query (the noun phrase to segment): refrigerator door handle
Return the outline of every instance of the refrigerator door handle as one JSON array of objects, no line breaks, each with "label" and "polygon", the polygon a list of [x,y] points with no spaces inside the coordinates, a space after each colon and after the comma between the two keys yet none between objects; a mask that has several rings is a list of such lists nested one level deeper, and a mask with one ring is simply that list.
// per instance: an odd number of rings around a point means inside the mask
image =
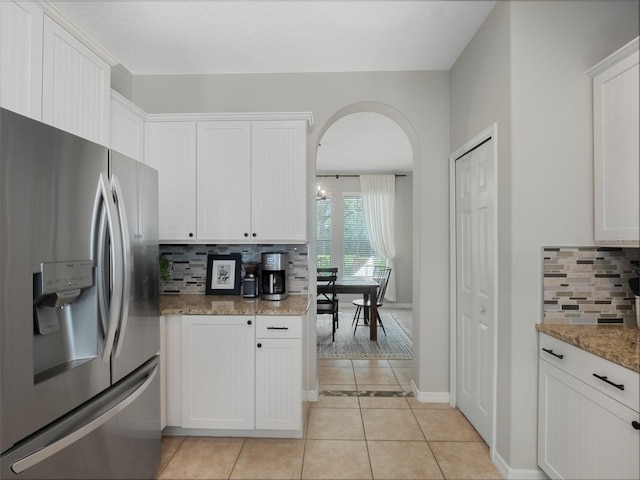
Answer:
[{"label": "refrigerator door handle", "polygon": [[63,437],[15,462],[11,465],[11,469],[14,473],[19,474],[59,452],[103,425],[113,418],[135,401],[146,389],[154,379],[160,366],[156,365],[146,379],[134,392],[121,402],[72,433]]},{"label": "refrigerator door handle", "polygon": [[[92,217],[92,240],[91,251],[92,259],[98,263],[99,268],[104,259],[99,253],[104,249],[98,243],[104,241],[100,234],[102,230],[100,224],[103,208],[106,213],[107,224],[109,235],[112,245],[112,260],[115,265],[122,265],[122,250],[119,243],[122,239],[120,225],[116,220],[118,216],[117,209],[109,184],[107,172],[102,172],[99,177]],[[110,299],[107,328],[102,359],[105,364],[109,362],[115,338],[122,302],[123,274],[122,268],[116,268],[112,270],[113,292]],[[98,284],[104,290],[98,292],[102,303],[106,297],[104,282],[99,280]]]},{"label": "refrigerator door handle", "polygon": [[117,176],[112,175],[111,183],[113,192],[115,196],[119,216],[121,233],[122,267],[124,275],[122,287],[122,306],[120,316],[118,337],[115,352],[115,357],[118,358],[121,352],[126,329],[129,311],[129,306],[131,282],[132,273],[131,268],[131,253],[129,227],[122,190]]}]

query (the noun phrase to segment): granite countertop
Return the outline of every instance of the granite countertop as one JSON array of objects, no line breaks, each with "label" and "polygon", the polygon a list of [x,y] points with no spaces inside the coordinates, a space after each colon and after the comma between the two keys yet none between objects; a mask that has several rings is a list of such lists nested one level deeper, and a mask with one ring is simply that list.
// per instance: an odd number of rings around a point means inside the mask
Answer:
[{"label": "granite countertop", "polygon": [[639,342],[640,331],[636,326],[614,325],[590,325],[568,324],[544,324],[536,324],[537,331],[544,333],[634,371],[640,374],[640,365]]},{"label": "granite countertop", "polygon": [[160,295],[160,309],[161,315],[274,315],[297,316],[306,315],[309,305],[310,297],[306,295],[289,295],[286,299],[278,301],[270,301],[257,298],[244,298],[238,295],[202,295],[187,294],[183,295]]}]

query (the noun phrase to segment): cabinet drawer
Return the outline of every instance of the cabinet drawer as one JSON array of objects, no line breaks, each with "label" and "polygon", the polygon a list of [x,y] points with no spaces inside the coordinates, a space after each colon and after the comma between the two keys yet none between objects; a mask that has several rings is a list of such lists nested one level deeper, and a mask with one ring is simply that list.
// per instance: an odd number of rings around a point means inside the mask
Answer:
[{"label": "cabinet drawer", "polygon": [[301,317],[295,316],[256,316],[256,338],[301,338]]},{"label": "cabinet drawer", "polygon": [[632,409],[637,412],[639,408],[640,388],[640,376],[635,372],[551,336],[540,333],[540,358],[573,376]]}]

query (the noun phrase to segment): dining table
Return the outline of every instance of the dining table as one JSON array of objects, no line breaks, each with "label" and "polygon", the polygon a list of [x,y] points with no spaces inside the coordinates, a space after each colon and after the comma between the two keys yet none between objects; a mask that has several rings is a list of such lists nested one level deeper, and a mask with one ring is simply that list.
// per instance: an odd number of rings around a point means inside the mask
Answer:
[{"label": "dining table", "polygon": [[[335,285],[335,290],[336,294],[362,294],[365,305],[370,305],[370,308],[364,308],[365,322],[369,324],[369,336],[371,341],[377,341],[377,292],[379,285],[373,278],[361,276],[342,276],[336,278]],[[317,287],[317,293],[327,293],[330,289],[326,282],[318,282]]]}]

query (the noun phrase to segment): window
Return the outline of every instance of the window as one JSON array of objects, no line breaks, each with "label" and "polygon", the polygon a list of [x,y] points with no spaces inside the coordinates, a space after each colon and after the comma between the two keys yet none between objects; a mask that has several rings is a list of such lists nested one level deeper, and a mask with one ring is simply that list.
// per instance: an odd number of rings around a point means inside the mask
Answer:
[{"label": "window", "polygon": [[343,255],[343,275],[355,275],[368,276],[372,275],[374,265],[385,266],[385,260],[379,257],[371,245],[366,228],[363,209],[362,198],[360,194],[344,193],[344,202]]},{"label": "window", "polygon": [[331,267],[331,237],[332,231],[331,224],[332,220],[331,209],[331,198],[329,197],[323,199],[316,199],[316,229],[317,267]]}]

